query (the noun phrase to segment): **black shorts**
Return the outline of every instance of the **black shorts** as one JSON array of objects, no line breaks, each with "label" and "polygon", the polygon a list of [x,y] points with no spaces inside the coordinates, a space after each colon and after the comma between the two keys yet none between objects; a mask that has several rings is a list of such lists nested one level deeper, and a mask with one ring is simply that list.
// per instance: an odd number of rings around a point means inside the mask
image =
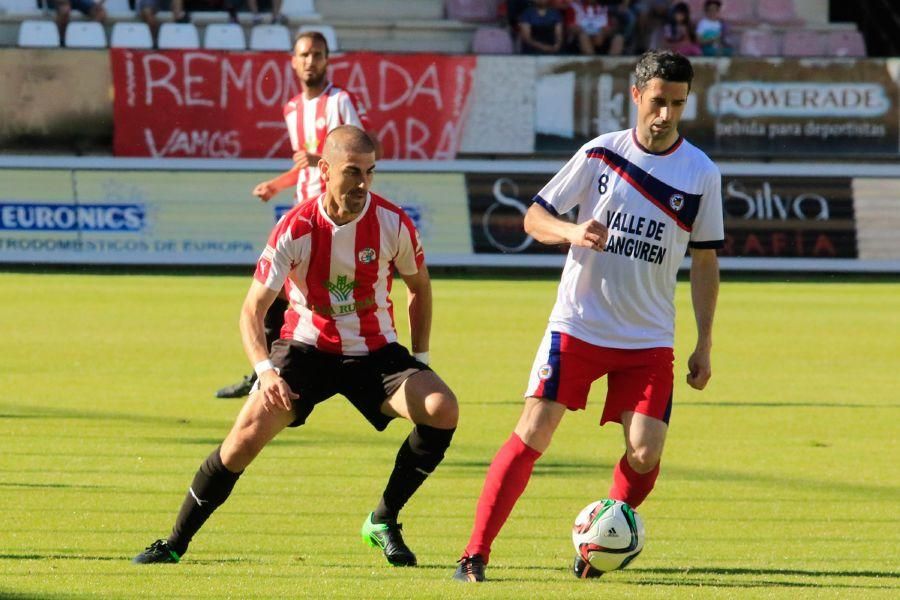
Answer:
[{"label": "black shorts", "polygon": [[317,404],[337,394],[345,396],[358,411],[379,431],[383,431],[393,418],[380,413],[382,403],[394,394],[408,377],[416,373],[431,368],[412,357],[406,348],[398,343],[391,343],[367,356],[342,356],[323,352],[310,345],[291,340],[279,339],[272,344],[270,358],[294,393],[301,397],[292,403],[296,418],[289,427],[296,427],[304,423]]}]

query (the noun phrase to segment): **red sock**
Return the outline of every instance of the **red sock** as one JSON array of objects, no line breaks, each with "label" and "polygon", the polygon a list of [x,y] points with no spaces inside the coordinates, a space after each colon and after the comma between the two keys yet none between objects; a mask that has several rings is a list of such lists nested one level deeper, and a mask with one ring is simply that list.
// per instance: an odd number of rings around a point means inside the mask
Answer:
[{"label": "red sock", "polygon": [[660,468],[659,463],[649,472],[642,474],[635,472],[629,464],[624,454],[614,470],[613,477],[613,484],[609,492],[609,498],[622,501],[636,509],[646,498],[654,487]]},{"label": "red sock", "polygon": [[530,478],[534,465],[541,453],[526,445],[514,432],[498,451],[489,468],[477,506],[474,527],[465,553],[470,556],[480,553],[486,564],[489,559],[491,545],[510,514],[516,502],[525,489]]}]

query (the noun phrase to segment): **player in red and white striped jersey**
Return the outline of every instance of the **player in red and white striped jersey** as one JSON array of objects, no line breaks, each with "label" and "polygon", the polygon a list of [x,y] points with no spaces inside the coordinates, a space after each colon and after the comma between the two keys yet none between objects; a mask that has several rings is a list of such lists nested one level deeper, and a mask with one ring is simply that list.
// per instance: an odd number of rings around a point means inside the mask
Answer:
[{"label": "player in red and white striped jersey", "polygon": [[[356,102],[349,92],[333,85],[327,78],[328,48],[326,39],[318,32],[310,31],[299,34],[295,42],[292,65],[300,82],[302,92],[285,104],[284,115],[292,146],[294,164],[290,170],[272,179],[259,183],[252,193],[265,202],[285,188],[296,186],[295,198],[297,202],[316,198],[325,190],[318,165],[327,133],[337,127],[346,123],[368,130],[369,123],[363,106]],[[267,338],[270,344],[277,338],[284,323],[284,316],[287,305],[286,299],[278,297],[266,317]],[[237,383],[218,389],[216,396],[222,398],[246,397],[257,376],[251,373]],[[380,149],[376,145],[376,159]],[[376,140],[373,131],[369,136]]]},{"label": "player in red and white striped jersey", "polygon": [[[245,350],[259,380],[223,444],[210,455],[197,472],[168,540],[157,540],[134,560],[139,563],[177,562],[207,518],[227,498],[241,473],[283,428],[302,425],[318,403],[340,393],[380,432],[393,418],[403,417],[415,425],[401,447],[379,504],[364,522],[361,534],[367,543],[381,549],[390,564],[413,567],[418,561],[402,538],[398,512],[445,456],[458,421],[458,404],[450,388],[427,366],[432,309],[430,281],[415,227],[399,207],[369,191],[375,168],[374,142],[359,128],[342,125],[329,133],[319,165],[327,184],[325,194],[297,206],[278,222],[262,255],[242,309],[240,323]],[[389,293],[395,268],[408,288],[408,307],[413,355],[398,343]],[[287,282],[291,307],[280,337],[269,350],[264,331],[263,316]]]},{"label": "player in red and white striped jersey", "polygon": [[[301,85],[301,93],[286,103],[283,110],[293,152],[294,165],[290,170],[272,179],[260,183],[253,189],[253,194],[265,202],[287,187],[296,186],[296,199],[297,203],[316,197],[324,191],[318,165],[327,133],[341,125],[352,125],[369,131],[371,126],[365,109],[348,91],[336,86],[327,79],[327,70],[329,49],[325,38],[319,32],[309,31],[296,36],[292,58],[292,65]],[[371,139],[376,140],[374,133],[370,133]]]}]

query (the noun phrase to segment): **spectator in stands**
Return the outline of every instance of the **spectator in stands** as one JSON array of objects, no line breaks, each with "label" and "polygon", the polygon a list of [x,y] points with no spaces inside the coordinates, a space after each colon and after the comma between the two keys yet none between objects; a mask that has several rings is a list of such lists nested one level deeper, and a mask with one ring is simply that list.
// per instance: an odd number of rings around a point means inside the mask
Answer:
[{"label": "spectator in stands", "polygon": [[704,17],[699,20],[696,26],[696,34],[703,56],[728,56],[732,55],[732,48],[726,43],[727,25],[719,15],[722,4],[721,0],[707,0],[704,5]]},{"label": "spectator in stands", "polygon": [[574,20],[570,28],[570,36],[577,46],[581,54],[588,55],[601,54],[622,55],[625,44],[625,40],[622,13],[615,8],[601,4],[599,0],[577,0],[571,4],[574,14]]},{"label": "spectator in stands", "polygon": [[635,53],[640,54],[649,49],[661,47],[663,36],[663,29],[669,17],[670,0],[634,0],[631,4],[630,9],[636,21],[634,47]]},{"label": "spectator in stands", "polygon": [[[272,0],[271,3],[272,12],[271,21],[272,24],[277,24],[288,25],[288,18],[280,12],[281,11],[283,0]],[[247,5],[253,16],[253,23],[254,25],[263,23],[263,17],[260,13],[259,0],[247,0]],[[263,4],[267,4],[267,3],[263,0]]]},{"label": "spectator in stands", "polygon": [[521,51],[525,54],[558,54],[562,48],[563,40],[563,21],[562,14],[556,9],[549,7],[550,0],[532,0],[532,4],[519,16],[518,27],[521,43]]},{"label": "spectator in stands", "polygon": [[702,54],[701,49],[697,42],[690,16],[690,9],[686,2],[679,2],[673,6],[669,21],[664,28],[664,48],[677,52],[685,56],[698,56]]},{"label": "spectator in stands", "polygon": [[180,23],[185,23],[189,22],[189,17],[184,8],[184,0],[136,0],[135,8],[138,14],[139,18],[149,26],[154,42],[157,40],[159,30],[161,23],[157,16],[159,10],[171,10],[172,14],[173,22]]},{"label": "spectator in stands", "polygon": [[530,6],[531,0],[507,0],[506,5],[506,14],[509,25],[514,35],[518,37],[518,29],[520,17]]},{"label": "spectator in stands", "polygon": [[60,40],[65,40],[65,31],[70,20],[72,9],[78,10],[91,20],[102,23],[106,20],[107,14],[103,4],[104,0],[54,0],[48,5],[56,9],[57,14],[55,19],[60,32]]}]

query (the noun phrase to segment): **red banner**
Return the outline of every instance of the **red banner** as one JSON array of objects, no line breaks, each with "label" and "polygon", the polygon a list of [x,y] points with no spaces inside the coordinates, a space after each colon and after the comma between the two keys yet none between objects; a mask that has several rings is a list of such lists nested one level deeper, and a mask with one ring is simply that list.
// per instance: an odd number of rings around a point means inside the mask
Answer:
[{"label": "red banner", "polygon": [[[287,53],[235,53],[199,50],[171,51],[145,51],[110,49],[114,88],[114,152],[115,156],[222,158],[266,158],[291,156],[290,143],[282,115],[282,106],[300,90]],[[369,53],[350,53],[331,58],[329,66],[331,80],[352,93],[365,107],[384,149],[384,158],[415,159],[454,159],[460,142],[475,63],[474,56],[414,55],[388,55]]]}]

